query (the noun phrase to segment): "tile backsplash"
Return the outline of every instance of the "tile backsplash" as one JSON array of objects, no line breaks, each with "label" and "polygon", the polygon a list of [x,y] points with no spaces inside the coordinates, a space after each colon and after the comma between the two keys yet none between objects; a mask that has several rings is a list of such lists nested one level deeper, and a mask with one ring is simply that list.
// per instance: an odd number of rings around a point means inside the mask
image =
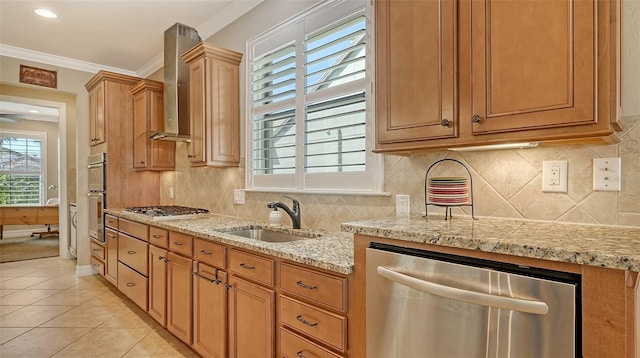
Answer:
[{"label": "tile backsplash", "polygon": [[[625,130],[619,134],[621,142],[613,145],[593,144],[552,145],[546,144],[534,149],[507,150],[474,152],[456,152],[442,151],[417,154],[410,157],[385,155],[385,190],[390,196],[328,195],[293,195],[300,201],[302,210],[302,227],[338,230],[342,222],[384,217],[395,215],[395,194],[410,194],[412,215],[424,215],[424,183],[426,171],[433,162],[445,158],[456,159],[466,164],[472,174],[475,216],[511,218],[613,225],[640,226],[640,139],[640,117],[627,117],[623,119]],[[266,221],[270,210],[265,205],[272,200],[287,200],[278,193],[247,192],[245,205],[233,204],[233,189],[244,189],[244,168],[228,168],[222,169],[202,167],[191,168],[187,163],[186,143],[176,145],[176,171],[163,173],[161,178],[162,204],[184,205],[202,207],[219,214]],[[622,190],[618,192],[596,192],[592,190],[592,160],[605,157],[622,157]],[[543,160],[568,160],[568,193],[543,193],[541,188],[542,164]],[[455,167],[444,162],[433,169],[434,174],[460,174]],[[454,209],[453,215],[470,214],[469,206]],[[429,206],[429,213],[444,213],[442,208]],[[283,214],[283,225],[291,225],[289,218]],[[169,198],[169,187],[174,187],[174,199]]]}]

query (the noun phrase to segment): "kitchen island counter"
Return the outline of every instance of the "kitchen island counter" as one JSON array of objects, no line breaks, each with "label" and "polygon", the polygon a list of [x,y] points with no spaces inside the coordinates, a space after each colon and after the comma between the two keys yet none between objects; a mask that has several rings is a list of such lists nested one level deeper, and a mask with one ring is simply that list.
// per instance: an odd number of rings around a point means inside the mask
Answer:
[{"label": "kitchen island counter", "polygon": [[260,221],[210,214],[200,214],[196,216],[183,219],[155,220],[149,216],[128,212],[121,209],[106,209],[106,213],[122,218],[216,242],[246,249],[343,274],[349,274],[353,272],[353,235],[342,232],[334,232],[322,230],[295,230],[285,227],[269,227],[273,230],[300,233],[306,236],[312,236],[307,239],[281,243],[270,243],[224,233],[228,231],[255,228],[259,227],[266,228],[268,224]]},{"label": "kitchen island counter", "polygon": [[410,218],[392,218],[352,222],[342,224],[341,229],[346,232],[410,242],[428,244],[545,260],[640,272],[640,228],[628,227],[531,221],[505,219],[483,218],[478,220],[462,217],[457,217],[446,221],[439,217],[414,217]]}]

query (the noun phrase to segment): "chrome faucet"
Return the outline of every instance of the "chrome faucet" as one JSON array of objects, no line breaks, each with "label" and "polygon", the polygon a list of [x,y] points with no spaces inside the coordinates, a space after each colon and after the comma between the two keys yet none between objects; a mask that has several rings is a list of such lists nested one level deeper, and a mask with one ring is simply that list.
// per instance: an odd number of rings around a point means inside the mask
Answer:
[{"label": "chrome faucet", "polygon": [[301,229],[300,212],[300,206],[299,202],[295,199],[287,195],[283,195],[283,197],[287,198],[293,201],[293,211],[285,204],[281,202],[277,201],[268,202],[267,207],[272,209],[276,208],[280,208],[284,210],[290,217],[292,221],[293,225],[293,229]]}]

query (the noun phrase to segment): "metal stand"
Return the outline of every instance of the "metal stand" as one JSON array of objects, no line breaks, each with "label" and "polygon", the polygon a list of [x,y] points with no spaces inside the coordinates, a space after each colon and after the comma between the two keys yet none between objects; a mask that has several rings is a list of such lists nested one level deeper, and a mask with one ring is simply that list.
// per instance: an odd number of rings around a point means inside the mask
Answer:
[{"label": "metal stand", "polygon": [[[425,194],[425,216],[423,217],[428,217],[428,206],[430,205],[444,207],[445,209],[445,216],[444,220],[447,220],[452,217],[452,207],[467,206],[471,206],[471,213],[472,219],[476,220],[474,210],[473,187],[473,183],[471,174],[468,168],[461,162],[455,159],[446,158],[437,161],[432,164],[427,170],[425,176],[424,192]],[[458,164],[463,167],[466,171],[468,175],[469,185],[469,202],[462,204],[449,204],[433,203],[428,200],[428,194],[427,190],[428,186],[428,177],[431,170],[436,166],[441,163],[446,161],[450,161]]]}]

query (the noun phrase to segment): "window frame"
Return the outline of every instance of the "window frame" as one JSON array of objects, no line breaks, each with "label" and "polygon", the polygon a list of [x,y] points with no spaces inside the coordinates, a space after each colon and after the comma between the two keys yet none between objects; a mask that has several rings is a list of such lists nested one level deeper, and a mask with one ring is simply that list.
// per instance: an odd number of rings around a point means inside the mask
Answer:
[{"label": "window frame", "polygon": [[[247,41],[246,46],[246,79],[245,102],[246,107],[245,136],[245,190],[261,192],[283,192],[371,195],[389,195],[383,191],[384,167],[383,155],[372,152],[375,146],[374,124],[373,77],[373,42],[372,9],[369,1],[337,0],[329,0],[314,6],[303,12]],[[305,105],[316,102],[315,93],[305,94],[305,67],[304,46],[306,38],[336,22],[363,11],[365,20],[365,78],[346,90],[339,90],[343,94],[365,92],[365,172],[319,173],[306,173],[304,167],[305,115]],[[296,47],[296,97],[291,101],[294,105],[296,131],[295,135],[296,153],[294,174],[253,175],[253,125],[254,117],[253,94],[253,59],[286,47],[293,43]]]},{"label": "window frame", "polygon": [[[46,198],[46,189],[45,185],[47,182],[47,162],[48,156],[47,149],[48,145],[47,140],[47,133],[42,131],[22,130],[18,130],[0,129],[0,137],[11,137],[20,138],[39,139],[41,144],[40,152],[41,152],[40,180],[39,195],[39,203],[37,204],[26,203],[10,204],[0,204],[0,206],[10,207],[11,206],[43,206]],[[4,174],[1,170],[0,174]]]}]

